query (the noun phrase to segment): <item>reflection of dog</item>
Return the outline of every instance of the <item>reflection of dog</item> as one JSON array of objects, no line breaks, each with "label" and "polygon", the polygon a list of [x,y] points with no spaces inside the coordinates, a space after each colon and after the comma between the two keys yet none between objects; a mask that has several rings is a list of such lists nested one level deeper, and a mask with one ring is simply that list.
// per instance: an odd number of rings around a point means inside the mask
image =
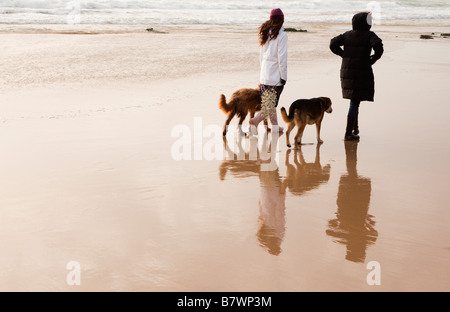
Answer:
[{"label": "reflection of dog", "polygon": [[[261,164],[260,162],[259,151],[255,142],[251,140],[249,149],[247,152],[242,145],[242,138],[239,136],[237,142],[229,142],[225,136],[223,139],[224,144],[224,148],[226,152],[228,157],[224,160],[220,166],[219,171],[220,180],[225,180],[228,170],[237,177],[245,177],[258,176],[260,169]],[[230,147],[230,143],[237,150],[233,151]],[[252,155],[256,152],[256,155]]]},{"label": "reflection of dog", "polygon": [[286,151],[286,168],[287,166],[286,175],[287,178],[284,182],[289,190],[293,195],[300,196],[304,195],[307,192],[318,188],[323,184],[328,183],[330,176],[330,171],[331,167],[329,164],[322,166],[320,162],[320,145],[318,145],[316,149],[316,155],[314,163],[307,163],[305,160],[301,149],[295,150],[294,159],[295,166],[289,162],[289,157],[291,152],[290,148]]},{"label": "reflection of dog", "polygon": [[333,112],[331,107],[332,103],[330,99],[326,97],[319,97],[321,98],[305,99],[300,99],[291,104],[288,115],[284,107],[281,110],[281,114],[285,122],[288,124],[288,128],[286,132],[286,142],[288,147],[291,147],[289,139],[290,133],[295,126],[298,126],[298,131],[295,137],[295,145],[301,145],[302,136],[306,125],[311,125],[316,124],[317,134],[317,139],[318,143],[323,143],[320,137],[320,133],[321,125],[325,112],[329,113]]},{"label": "reflection of dog", "polygon": [[[256,112],[261,110],[261,97],[260,93],[259,88],[253,89],[244,88],[236,91],[232,95],[230,100],[228,104],[227,104],[225,95],[222,94],[219,101],[219,108],[228,116],[223,129],[223,135],[225,136],[227,132],[227,128],[234,116],[237,115],[239,118],[239,129],[242,136],[244,133],[242,130],[242,124],[246,117],[249,112],[252,119]],[[267,128],[267,120],[264,121]]]}]

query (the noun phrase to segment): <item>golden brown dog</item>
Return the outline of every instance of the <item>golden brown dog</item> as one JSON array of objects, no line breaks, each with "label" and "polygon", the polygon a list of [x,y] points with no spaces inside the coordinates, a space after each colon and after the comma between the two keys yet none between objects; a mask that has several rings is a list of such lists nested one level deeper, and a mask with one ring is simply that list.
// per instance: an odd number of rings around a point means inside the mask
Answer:
[{"label": "golden brown dog", "polygon": [[330,99],[326,97],[319,97],[321,98],[305,99],[300,99],[292,103],[289,109],[289,116],[286,112],[284,106],[281,110],[281,114],[285,122],[288,124],[288,128],[286,132],[286,143],[288,147],[291,147],[289,139],[289,136],[294,126],[298,126],[298,131],[295,137],[295,146],[301,145],[303,133],[306,126],[316,124],[317,134],[317,139],[318,143],[323,143],[320,137],[321,124],[324,117],[324,112],[332,113],[332,103]]},{"label": "golden brown dog", "polygon": [[[261,110],[261,96],[258,88],[254,89],[245,88],[238,90],[232,94],[230,101],[227,104],[225,95],[222,94],[219,101],[219,108],[228,116],[223,129],[223,136],[225,136],[227,132],[227,128],[234,116],[237,115],[239,118],[239,130],[241,135],[245,135],[242,129],[242,124],[246,117],[249,112],[252,119],[256,112]],[[267,128],[267,120],[264,120],[265,124]]]}]

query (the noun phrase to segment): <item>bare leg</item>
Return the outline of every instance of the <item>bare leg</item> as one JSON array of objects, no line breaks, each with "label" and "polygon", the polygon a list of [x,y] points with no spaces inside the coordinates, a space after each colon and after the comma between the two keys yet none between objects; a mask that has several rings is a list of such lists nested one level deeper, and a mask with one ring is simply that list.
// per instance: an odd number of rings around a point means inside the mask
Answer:
[{"label": "bare leg", "polygon": [[253,119],[252,117],[251,124],[257,127],[259,124],[264,118],[262,114],[263,113],[258,113]]},{"label": "bare leg", "polygon": [[275,108],[274,107],[270,115],[270,120],[273,126],[275,126],[276,130],[278,128],[279,133],[282,134],[284,130],[283,127],[279,126],[278,125],[277,117],[277,113]]},{"label": "bare leg", "polygon": [[258,113],[254,118],[250,119],[250,133],[256,135],[257,133],[257,127],[258,125],[264,118],[261,113]]}]

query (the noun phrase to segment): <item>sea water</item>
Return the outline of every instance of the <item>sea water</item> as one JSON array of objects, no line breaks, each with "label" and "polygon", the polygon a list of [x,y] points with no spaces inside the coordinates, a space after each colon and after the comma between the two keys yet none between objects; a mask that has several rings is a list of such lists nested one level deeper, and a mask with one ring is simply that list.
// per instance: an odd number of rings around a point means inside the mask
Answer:
[{"label": "sea water", "polygon": [[59,0],[0,0],[0,24],[99,24],[122,25],[181,25],[204,24],[218,25],[259,24],[267,19],[271,9],[279,7],[284,11],[287,22],[292,23],[323,22],[330,23],[349,22],[353,14],[360,11],[373,11],[376,23],[417,23],[423,21],[434,24],[450,24],[450,0],[395,0],[364,1],[354,0],[283,0],[279,1],[255,0],[218,0],[214,1],[206,0]]}]

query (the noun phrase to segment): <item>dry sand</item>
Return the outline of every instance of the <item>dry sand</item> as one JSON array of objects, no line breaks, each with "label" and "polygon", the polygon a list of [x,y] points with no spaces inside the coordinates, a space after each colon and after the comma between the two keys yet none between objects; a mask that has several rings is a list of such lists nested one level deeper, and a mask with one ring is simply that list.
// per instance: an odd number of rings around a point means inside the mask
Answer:
[{"label": "dry sand", "polygon": [[[450,291],[449,160],[450,39],[419,40],[420,33],[450,32],[450,27],[378,26],[374,29],[385,42],[385,55],[374,67],[376,82],[376,103],[363,103],[360,112],[361,143],[346,144],[342,141],[348,101],[341,98],[339,79],[340,60],[327,49],[330,38],[346,30],[348,25],[306,25],[308,33],[289,33],[289,78],[279,106],[288,107],[294,99],[327,96],[333,100],[334,113],[325,117],[322,132],[323,145],[316,148],[314,127],[306,128],[302,150],[287,150],[284,136],[271,147],[280,167],[274,171],[261,171],[261,160],[174,160],[171,150],[178,138],[172,136],[173,127],[186,126],[194,140],[208,125],[219,130],[226,118],[216,105],[222,92],[228,97],[238,88],[257,86],[259,73],[256,27],[161,27],[166,34],[138,32],[104,32],[96,35],[62,34],[47,31],[18,33],[10,30],[1,33],[2,51],[0,90],[0,140],[1,152],[0,208],[0,291],[423,291]],[[66,264],[72,260],[81,264],[81,286],[68,286]],[[381,264],[381,286],[368,286],[366,279],[371,260]],[[243,150],[263,142],[242,139]],[[234,148],[233,130],[228,137],[229,148]],[[203,147],[211,140],[205,137]]]}]

